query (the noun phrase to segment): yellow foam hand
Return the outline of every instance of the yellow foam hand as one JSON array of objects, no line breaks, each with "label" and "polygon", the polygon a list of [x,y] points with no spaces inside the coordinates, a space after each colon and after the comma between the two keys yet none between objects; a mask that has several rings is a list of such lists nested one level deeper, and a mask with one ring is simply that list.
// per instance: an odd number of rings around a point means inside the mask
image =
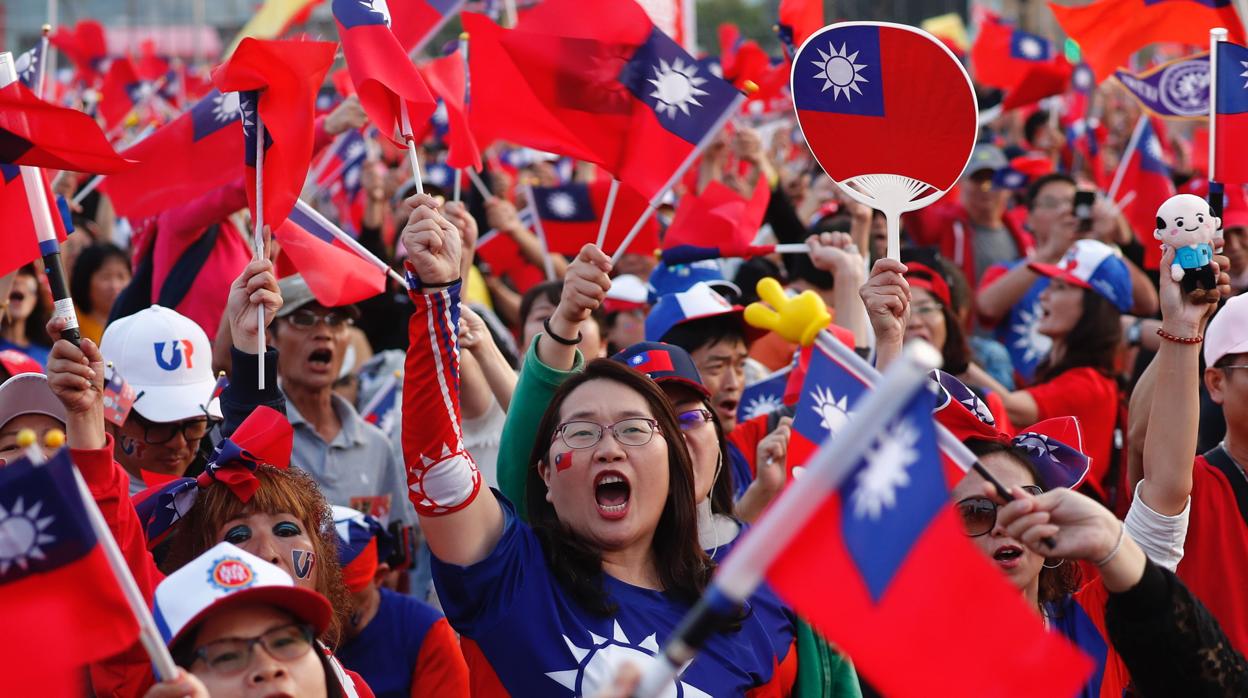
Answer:
[{"label": "yellow foam hand", "polygon": [[756,288],[761,301],[750,304],[745,310],[745,320],[752,326],[776,332],[788,341],[810,347],[818,333],[831,324],[831,317],[822,298],[809,289],[792,298],[788,297],[776,279],[769,277],[760,280]]}]

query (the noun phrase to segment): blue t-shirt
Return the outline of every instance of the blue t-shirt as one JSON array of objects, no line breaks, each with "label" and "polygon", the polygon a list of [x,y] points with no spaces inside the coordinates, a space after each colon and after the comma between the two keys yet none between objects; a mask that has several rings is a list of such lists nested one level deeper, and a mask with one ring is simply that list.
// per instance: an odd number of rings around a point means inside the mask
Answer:
[{"label": "blue t-shirt", "polygon": [[[501,539],[487,558],[466,568],[433,560],[433,579],[451,627],[476,644],[504,687],[513,696],[549,696],[592,695],[605,686],[621,660],[639,662],[655,655],[690,607],[654,590],[636,587],[604,574],[604,587],[618,609],[612,617],[597,616],[580,607],[557,581],[546,561],[536,535],[528,525],[517,518],[511,504],[499,494],[495,494],[503,508],[505,522]],[[737,696],[772,679],[774,651],[761,623],[747,620],[739,632],[714,635],[681,676],[677,694],[686,698],[705,696]]]},{"label": "blue t-shirt", "polygon": [[[1050,350],[1052,343],[1050,338],[1039,333],[1036,328],[1042,314],[1039,299],[1040,295],[1049,284],[1049,277],[1042,277],[1037,280],[994,329],[994,337],[1004,345],[1009,353],[1016,373],[1023,383],[1029,383],[1033,380],[1037,366]],[[1026,259],[1007,266],[1007,270],[1027,263]]]},{"label": "blue t-shirt", "polygon": [[[777,666],[787,658],[790,651],[795,651],[793,644],[796,639],[797,617],[793,612],[776,594],[769,584],[764,581],[749,598],[752,620],[760,624],[771,642]],[[730,541],[719,546],[708,553],[716,563],[722,564],[749,528],[748,524],[741,523],[741,529],[738,535]]]},{"label": "blue t-shirt", "polygon": [[46,367],[50,353],[50,347],[35,344],[31,344],[23,347],[4,339],[0,339],[0,351],[5,350],[14,350],[23,353],[40,364],[41,366]]},{"label": "blue t-shirt", "polygon": [[360,674],[377,698],[408,698],[411,694],[411,682],[426,635],[430,629],[442,616],[435,608],[417,599],[382,588],[380,602],[376,615],[360,634],[338,648],[335,653],[342,665]]}]

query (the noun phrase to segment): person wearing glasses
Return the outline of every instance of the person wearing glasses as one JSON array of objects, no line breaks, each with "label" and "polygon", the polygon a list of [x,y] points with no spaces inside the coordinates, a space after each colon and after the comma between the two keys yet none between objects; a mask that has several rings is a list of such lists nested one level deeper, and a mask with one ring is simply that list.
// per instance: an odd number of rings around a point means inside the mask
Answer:
[{"label": "person wearing glasses", "polygon": [[277,373],[286,401],[286,413],[295,431],[292,463],[312,475],[330,503],[364,510],[388,525],[392,520],[410,524],[414,518],[407,500],[403,468],[388,438],[378,427],[365,421],[352,404],[334,392],[334,385],[341,375],[349,344],[349,329],[359,317],[354,306],[326,307],[317,301],[301,275],[292,275],[278,281],[283,304],[269,330],[270,343],[277,353]]},{"label": "person wearing glasses", "polygon": [[[505,497],[482,486],[482,477],[464,446],[459,416],[457,326],[461,248],[457,229],[438,212],[433,198],[417,195],[401,239],[408,252],[409,294],[416,309],[409,324],[410,343],[404,376],[403,445],[412,499],[432,554],[434,583],[450,624],[461,634],[476,694],[493,690],[528,695],[590,695],[604,687],[619,659],[651,654],[705,589],[714,565],[697,542],[693,466],[675,412],[654,381],[614,361],[598,359],[562,383],[536,425],[525,488],[529,521],[521,520]],[[773,680],[774,653],[765,629],[754,615],[746,615],[736,628],[715,635],[680,679],[683,695],[738,695]],[[605,272],[610,263],[589,246],[580,253]],[[583,293],[598,293],[574,280],[571,285]],[[511,409],[525,409],[518,394]],[[576,327],[554,329],[575,336]]]},{"label": "person wearing glasses", "polygon": [[200,455],[201,442],[222,415],[218,404],[212,398],[216,381],[211,365],[211,346],[203,329],[190,319],[169,308],[154,305],[139,312],[114,320],[105,330],[98,350],[135,392],[136,398],[125,422],[119,427],[110,423],[109,427],[115,439],[117,459],[129,475],[129,492],[133,497],[154,483],[185,475]]},{"label": "person wearing glasses", "polygon": [[153,613],[180,673],[147,689],[144,698],[181,698],[295,696],[310,698],[333,698],[358,695],[352,682],[316,639],[328,626],[334,612],[328,600],[319,593],[298,587],[283,570],[225,541],[208,550],[162,581],[156,589]]}]

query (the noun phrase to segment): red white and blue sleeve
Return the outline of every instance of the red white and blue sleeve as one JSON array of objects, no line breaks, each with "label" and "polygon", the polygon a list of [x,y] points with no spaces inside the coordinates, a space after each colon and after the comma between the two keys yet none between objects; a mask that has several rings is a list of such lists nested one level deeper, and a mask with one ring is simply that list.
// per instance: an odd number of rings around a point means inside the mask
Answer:
[{"label": "red white and blue sleeve", "polygon": [[409,344],[405,366],[402,414],[402,444],[411,501],[421,516],[440,516],[459,511],[474,500],[481,487],[482,478],[473,459],[464,446],[460,408],[458,329],[461,282],[444,287],[423,288],[409,268],[409,293],[415,308],[409,322]]}]

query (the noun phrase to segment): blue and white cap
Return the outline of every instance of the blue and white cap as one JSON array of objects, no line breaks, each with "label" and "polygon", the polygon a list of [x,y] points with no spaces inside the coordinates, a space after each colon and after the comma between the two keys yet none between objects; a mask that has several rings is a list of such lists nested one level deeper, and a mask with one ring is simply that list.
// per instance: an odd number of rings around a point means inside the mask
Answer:
[{"label": "blue and white cap", "polygon": [[1029,267],[1040,274],[1065,281],[1079,287],[1092,290],[1108,300],[1121,312],[1129,312],[1133,305],[1132,288],[1129,270],[1117,250],[1097,240],[1083,239],[1075,242],[1057,265],[1031,263]]},{"label": "blue and white cap", "polygon": [[742,334],[746,337],[747,343],[766,333],[745,323],[743,316],[744,310],[742,306],[730,304],[725,298],[705,283],[700,282],[683,292],[668,294],[660,297],[647,316],[645,337],[647,341],[662,342],[669,331],[675,326],[690,321],[726,315],[735,315],[742,324]]},{"label": "blue and white cap", "polygon": [[189,630],[193,629],[212,612],[241,603],[269,605],[288,611],[299,621],[312,625],[319,635],[329,626],[333,611],[329,601],[317,592],[297,587],[285,571],[227,542],[221,542],[167,577],[158,586],[155,592],[154,613],[156,624],[167,644],[172,646]]},{"label": "blue and white cap", "polygon": [[703,260],[687,264],[668,265],[662,262],[658,263],[648,278],[648,302],[653,306],[661,296],[687,291],[699,282],[706,284],[722,294],[726,293],[735,298],[741,297],[741,290],[737,285],[725,279],[719,260]]}]

